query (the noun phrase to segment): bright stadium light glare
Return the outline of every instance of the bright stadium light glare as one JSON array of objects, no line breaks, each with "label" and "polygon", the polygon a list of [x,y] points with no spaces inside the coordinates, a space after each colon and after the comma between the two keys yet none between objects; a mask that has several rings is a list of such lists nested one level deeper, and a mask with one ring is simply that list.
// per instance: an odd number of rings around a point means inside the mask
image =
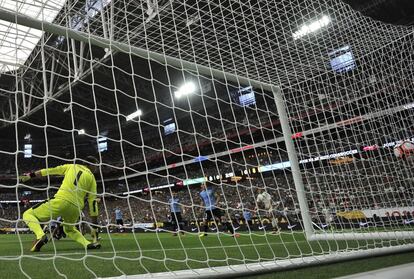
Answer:
[{"label": "bright stadium light glare", "polygon": [[320,18],[307,24],[302,25],[297,31],[292,34],[294,40],[298,39],[313,32],[315,32],[323,27],[327,26],[331,21],[329,17],[326,15],[325,15]]},{"label": "bright stadium light glare", "polygon": [[132,113],[127,116],[126,115],[126,120],[129,121],[137,117],[140,117],[142,114],[142,110],[138,109],[138,110],[133,113]]},{"label": "bright stadium light glare", "polygon": [[180,98],[180,97],[194,93],[196,90],[196,85],[192,82],[188,82],[183,85],[176,91],[175,90],[174,94],[176,98]]},{"label": "bright stadium light glare", "polygon": [[[39,42],[44,33],[43,31],[34,28],[30,28],[10,22],[2,21],[0,25],[0,52],[2,55],[0,62],[0,72],[6,72],[18,69],[25,64],[26,61]],[[26,1],[4,0],[0,2],[0,8],[4,10],[16,12],[25,16],[46,22],[46,23],[53,22],[67,1],[63,0],[46,0],[41,2],[41,6],[38,1]],[[13,43],[16,46],[12,47]]]}]

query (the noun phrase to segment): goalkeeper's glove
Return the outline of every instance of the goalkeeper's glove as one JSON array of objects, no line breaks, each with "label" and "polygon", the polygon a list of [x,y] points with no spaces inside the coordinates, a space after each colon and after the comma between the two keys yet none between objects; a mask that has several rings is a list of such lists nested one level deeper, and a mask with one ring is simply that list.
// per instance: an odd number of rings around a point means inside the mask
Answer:
[{"label": "goalkeeper's glove", "polygon": [[31,179],[32,178],[36,177],[36,173],[34,172],[29,172],[31,173],[26,173],[22,176],[19,177],[20,181],[20,182],[24,183]]}]

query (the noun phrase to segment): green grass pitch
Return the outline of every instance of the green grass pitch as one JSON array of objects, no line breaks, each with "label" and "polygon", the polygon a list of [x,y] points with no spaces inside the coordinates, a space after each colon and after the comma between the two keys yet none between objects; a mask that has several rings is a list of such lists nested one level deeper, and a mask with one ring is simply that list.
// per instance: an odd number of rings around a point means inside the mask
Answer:
[{"label": "green grass pitch", "polygon": [[200,239],[197,234],[187,234],[183,237],[175,237],[168,233],[148,233],[102,234],[102,250],[86,251],[76,243],[67,239],[51,241],[38,253],[29,252],[34,235],[30,234],[16,235],[0,235],[0,266],[1,274],[7,278],[27,278],[24,274],[32,278],[56,278],[63,274],[70,278],[78,279],[99,277],[118,276],[125,274],[137,274],[195,268],[203,268],[213,266],[248,263],[271,260],[322,254],[327,251],[362,249],[393,245],[397,243],[391,241],[387,243],[383,241],[343,241],[337,242],[331,241],[307,242],[302,232],[293,233],[289,232],[277,235],[257,233],[249,234],[242,234],[236,239],[224,234],[211,234],[207,237]]}]

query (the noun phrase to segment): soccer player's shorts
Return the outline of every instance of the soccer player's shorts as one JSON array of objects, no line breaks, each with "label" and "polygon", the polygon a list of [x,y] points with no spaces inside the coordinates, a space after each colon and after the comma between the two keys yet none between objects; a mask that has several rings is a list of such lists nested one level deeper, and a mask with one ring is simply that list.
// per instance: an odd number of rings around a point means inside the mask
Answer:
[{"label": "soccer player's shorts", "polygon": [[123,220],[124,219],[116,219],[116,224],[118,225],[122,225],[123,226],[124,225]]},{"label": "soccer player's shorts", "polygon": [[71,203],[67,201],[60,199],[53,198],[40,203],[39,203],[32,207],[33,213],[37,219],[41,222],[45,222],[51,220],[51,219],[56,220],[60,215],[65,223],[73,224],[77,222],[80,215],[80,209]]},{"label": "soccer player's shorts", "polygon": [[205,211],[206,217],[205,216],[206,220],[207,221],[211,221],[213,219],[219,219],[222,215],[223,217],[222,211],[218,208],[216,208],[212,210],[207,210]]}]

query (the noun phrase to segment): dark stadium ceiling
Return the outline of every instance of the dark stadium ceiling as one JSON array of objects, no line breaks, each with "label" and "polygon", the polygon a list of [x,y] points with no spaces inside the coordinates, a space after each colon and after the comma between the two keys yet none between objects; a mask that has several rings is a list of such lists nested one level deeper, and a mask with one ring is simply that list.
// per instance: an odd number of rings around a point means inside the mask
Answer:
[{"label": "dark stadium ceiling", "polygon": [[383,22],[398,25],[414,25],[414,0],[342,0],[347,4],[351,5],[351,7],[360,12],[364,15]]},{"label": "dark stadium ceiling", "polygon": [[[376,49],[400,37],[399,33],[382,35],[367,33],[360,37],[361,30],[368,22],[360,16],[349,18],[350,9],[343,7],[341,13],[336,11],[338,3],[334,1],[309,1],[312,5],[302,5],[302,1],[261,2],[253,1],[238,3],[230,0],[220,1],[159,1],[160,11],[157,20],[149,20],[143,28],[142,24],[146,11],[139,0],[125,1],[115,1],[115,21],[120,23],[114,26],[115,40],[125,41],[126,29],[122,22],[127,22],[131,34],[128,38],[131,44],[169,55],[267,82],[283,85],[287,91],[304,90],[300,83],[312,80],[312,84],[306,85],[304,89],[317,88],[316,79],[322,87],[325,81],[337,77],[328,70],[328,51],[348,44],[352,45],[354,53],[360,57],[365,57]],[[18,112],[19,120],[41,127],[46,124],[56,126],[56,132],[81,128],[104,131],[125,124],[125,117],[119,117],[118,113],[125,115],[132,112],[138,107],[144,111],[143,119],[154,125],[171,116],[172,99],[171,93],[183,83],[183,76],[194,77],[193,75],[140,58],[118,53],[106,56],[101,48],[83,45],[86,60],[93,62],[92,73],[85,71],[79,80],[73,77],[73,62],[68,56],[74,45],[76,53],[80,52],[81,44],[70,45],[70,40],[62,40],[54,35],[46,34],[47,42],[45,49],[47,71],[51,71],[53,63],[57,64],[53,70],[56,74],[49,101],[43,106],[44,88],[42,84],[42,64],[39,47],[34,50],[25,70],[17,87],[15,73],[3,73],[0,78],[4,120],[16,115],[16,111],[9,112],[8,100],[15,101],[14,92],[22,92],[20,86],[33,95],[32,104],[35,110]],[[327,11],[335,22],[319,34],[295,43],[291,37],[292,31],[305,22]],[[369,15],[375,18],[385,12],[379,8],[384,1],[347,1],[357,10],[373,12]],[[89,29],[96,35],[102,36],[102,28],[98,21],[90,23]],[[395,23],[408,23],[412,15],[404,17],[396,11],[393,18],[400,18]],[[202,109],[203,104],[202,103],[180,104],[187,109]],[[72,12],[83,11],[83,1],[77,1]],[[330,89],[338,94],[349,85],[338,85]],[[63,15],[54,22],[65,25],[65,19]],[[220,92],[226,92],[226,86],[215,84]],[[154,107],[154,96],[159,103]],[[212,83],[206,78],[202,83]],[[132,66],[135,77],[131,78]],[[226,24],[224,18],[231,18]],[[14,123],[4,121],[3,125]],[[226,100],[226,96],[221,95],[222,100]]]}]

